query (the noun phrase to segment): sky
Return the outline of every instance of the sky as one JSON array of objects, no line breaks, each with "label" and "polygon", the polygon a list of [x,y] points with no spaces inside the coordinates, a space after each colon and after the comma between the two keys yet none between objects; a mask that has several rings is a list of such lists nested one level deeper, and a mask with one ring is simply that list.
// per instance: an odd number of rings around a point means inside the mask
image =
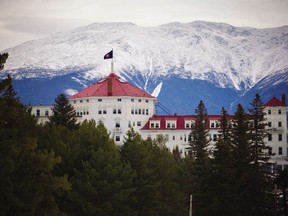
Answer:
[{"label": "sky", "polygon": [[288,25],[288,0],[184,0],[0,0],[0,51],[20,44],[26,41],[43,38],[55,33],[67,31],[77,27],[88,25],[97,22],[131,22],[140,26],[156,26],[171,22],[181,22],[186,23],[198,20],[217,22],[223,22],[238,27],[245,26],[257,28],[270,28]]}]

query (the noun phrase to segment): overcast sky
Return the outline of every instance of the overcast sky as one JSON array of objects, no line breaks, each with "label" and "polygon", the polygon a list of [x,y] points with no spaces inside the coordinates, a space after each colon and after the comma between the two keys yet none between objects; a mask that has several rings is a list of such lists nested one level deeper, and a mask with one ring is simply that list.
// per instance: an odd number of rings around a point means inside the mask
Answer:
[{"label": "overcast sky", "polygon": [[97,22],[132,22],[141,26],[155,26],[166,23],[173,22],[190,22],[198,20],[217,22],[224,22],[236,26],[246,26],[260,28],[267,28],[288,25],[288,0],[0,0],[0,51],[7,48],[15,46],[26,41],[45,37],[54,33],[67,30]]}]

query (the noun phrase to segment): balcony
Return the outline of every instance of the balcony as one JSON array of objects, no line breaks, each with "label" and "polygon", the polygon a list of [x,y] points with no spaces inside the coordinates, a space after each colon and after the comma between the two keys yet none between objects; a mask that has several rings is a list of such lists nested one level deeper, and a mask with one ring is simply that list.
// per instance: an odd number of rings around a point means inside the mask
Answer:
[{"label": "balcony", "polygon": [[283,133],[283,131],[284,131],[282,127],[276,127],[270,128],[272,127],[266,129],[268,130],[266,131],[270,132],[274,132]]},{"label": "balcony", "polygon": [[117,127],[113,129],[115,130],[112,132],[117,133],[119,133],[117,134],[122,133],[123,130],[121,129],[123,128]]}]

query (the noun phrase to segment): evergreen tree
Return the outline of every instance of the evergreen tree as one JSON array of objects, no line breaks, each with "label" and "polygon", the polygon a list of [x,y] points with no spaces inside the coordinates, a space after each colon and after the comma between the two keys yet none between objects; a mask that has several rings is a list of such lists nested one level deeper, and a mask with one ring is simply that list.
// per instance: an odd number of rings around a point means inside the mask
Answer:
[{"label": "evergreen tree", "polygon": [[267,209],[269,209],[270,205],[273,200],[272,193],[273,187],[271,175],[268,174],[264,168],[269,166],[268,162],[269,158],[267,150],[268,148],[264,140],[267,134],[265,129],[264,106],[259,94],[256,94],[252,102],[250,103],[251,107],[249,110],[249,121],[250,123],[249,128],[249,132],[251,139],[251,165],[253,169],[251,171],[251,175],[253,175],[254,180],[251,184],[251,193],[254,197],[253,210],[255,215],[262,215],[267,213]]},{"label": "evergreen tree", "polygon": [[125,140],[121,150],[122,157],[124,161],[130,164],[136,175],[133,180],[133,188],[135,188],[133,195],[132,206],[139,216],[150,215],[181,215],[183,211],[183,206],[182,202],[183,196],[177,181],[178,167],[173,155],[165,146],[163,142],[163,137],[152,141],[151,139],[143,140],[140,135],[132,129],[127,132]]},{"label": "evergreen tree", "polygon": [[207,204],[211,203],[211,198],[207,190],[210,184],[209,180],[211,177],[211,169],[209,155],[208,147],[209,141],[208,137],[207,120],[207,111],[204,104],[202,100],[201,100],[198,106],[195,110],[196,115],[196,119],[194,124],[192,124],[191,139],[189,143],[192,154],[191,154],[195,161],[191,172],[192,177],[191,194],[193,194],[193,214],[198,215],[208,215]]},{"label": "evergreen tree", "polygon": [[233,160],[231,161],[232,167],[234,171],[233,179],[235,179],[233,189],[234,195],[231,199],[233,205],[233,210],[232,215],[236,214],[243,215],[251,215],[252,211],[252,206],[250,205],[254,202],[251,199],[251,195],[249,192],[252,181],[250,173],[251,173],[251,164],[252,160],[251,149],[251,142],[248,131],[249,129],[249,123],[247,115],[244,111],[243,107],[238,103],[237,110],[234,116],[233,123],[232,138],[231,142],[232,144]]},{"label": "evergreen tree", "polygon": [[78,150],[74,162],[74,172],[71,176],[72,189],[68,194],[68,201],[65,208],[69,215],[116,215],[135,215],[135,213],[130,206],[131,194],[133,192],[132,181],[134,174],[128,163],[122,163],[120,153],[113,140],[109,138],[109,134],[101,121],[97,126],[95,121],[84,121],[78,130],[74,132],[75,134],[73,139]]},{"label": "evergreen tree", "polygon": [[206,164],[209,158],[209,153],[207,149],[209,142],[208,138],[207,119],[207,111],[204,104],[202,100],[201,100],[197,108],[195,109],[196,119],[194,124],[192,124],[192,130],[190,136],[191,136],[191,140],[189,142],[191,153],[192,155],[195,159],[195,163],[201,165]]},{"label": "evergreen tree", "polygon": [[[275,215],[279,215],[288,216],[287,198],[288,190],[288,170],[286,169],[279,171],[279,173],[276,178],[275,181],[277,188],[274,189],[275,202],[276,206],[274,207],[275,209]],[[280,193],[277,193],[279,189]]]},{"label": "evergreen tree", "polygon": [[213,158],[211,162],[213,168],[213,172],[210,184],[211,185],[210,194],[213,200],[210,206],[211,215],[231,215],[231,200],[230,198],[233,192],[232,190],[234,182],[233,175],[233,170],[231,164],[232,159],[231,142],[231,125],[230,118],[226,110],[223,107],[221,111],[222,116],[220,120],[221,130],[215,148],[213,152]]},{"label": "evergreen tree", "polygon": [[249,113],[250,123],[250,135],[252,139],[251,140],[252,156],[254,160],[255,165],[259,167],[258,163],[266,164],[269,159],[269,155],[268,157],[267,152],[268,147],[267,147],[265,141],[264,143],[264,139],[267,135],[265,128],[266,123],[265,122],[264,104],[262,101],[258,92],[255,96],[255,97],[251,103],[250,102],[251,107],[252,108],[248,109]]},{"label": "evergreen tree", "polygon": [[60,191],[64,191],[69,189],[69,185],[65,176],[59,177],[53,176],[53,168],[61,161],[61,157],[56,157],[53,152],[43,151],[39,150],[37,144],[37,129],[36,120],[31,114],[31,110],[22,104],[17,97],[12,84],[12,80],[9,76],[1,82],[0,101],[0,179],[0,192],[1,196],[0,207],[0,215],[62,215],[53,196]]},{"label": "evergreen tree", "polygon": [[79,126],[78,122],[77,124],[76,113],[73,107],[69,102],[67,98],[64,94],[61,94],[57,96],[55,100],[55,103],[52,109],[53,113],[52,116],[49,117],[50,125],[61,125],[71,130],[77,129]]}]

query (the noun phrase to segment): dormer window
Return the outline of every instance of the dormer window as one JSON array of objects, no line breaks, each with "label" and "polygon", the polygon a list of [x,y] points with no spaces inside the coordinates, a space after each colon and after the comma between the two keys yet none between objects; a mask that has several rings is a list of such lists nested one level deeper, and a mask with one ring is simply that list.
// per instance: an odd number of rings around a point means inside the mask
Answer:
[{"label": "dormer window", "polygon": [[167,120],[166,123],[166,128],[176,128],[176,120]]},{"label": "dormer window", "polygon": [[160,128],[160,121],[157,121],[154,120],[150,121],[150,128]]}]

